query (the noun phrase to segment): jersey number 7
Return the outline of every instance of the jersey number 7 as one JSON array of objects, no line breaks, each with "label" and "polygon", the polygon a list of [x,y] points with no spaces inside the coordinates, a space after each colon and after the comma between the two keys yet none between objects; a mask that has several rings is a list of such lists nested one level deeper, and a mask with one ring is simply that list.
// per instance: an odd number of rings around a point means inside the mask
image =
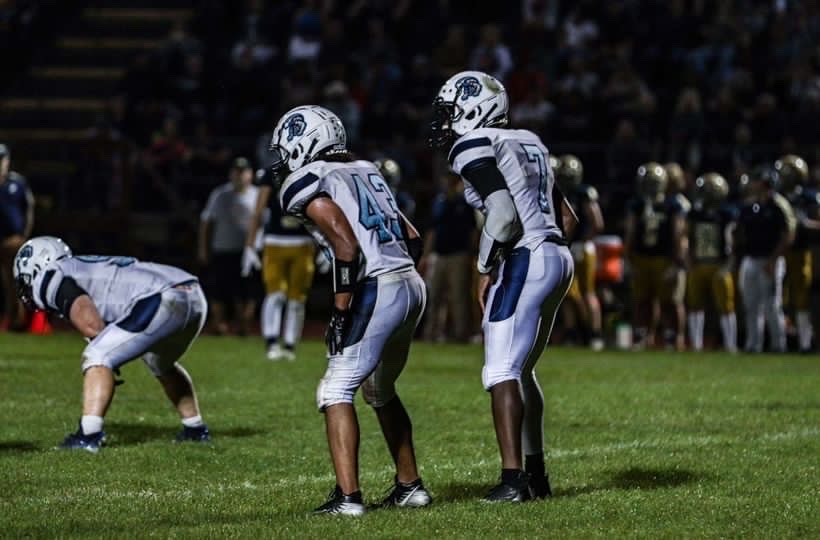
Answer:
[{"label": "jersey number 7", "polygon": [[368,174],[368,180],[370,185],[376,193],[382,193],[394,217],[386,216],[375,195],[361,177],[356,174],[351,174],[356,186],[359,208],[359,221],[368,230],[376,230],[381,244],[392,240],[401,241],[403,237],[398,218],[398,209],[391,193],[382,177],[376,174]]},{"label": "jersey number 7", "polygon": [[536,163],[539,176],[539,181],[538,200],[541,211],[546,214],[551,214],[550,199],[548,189],[549,185],[547,164],[545,156],[541,149],[536,144],[521,144],[528,161],[532,163]]}]

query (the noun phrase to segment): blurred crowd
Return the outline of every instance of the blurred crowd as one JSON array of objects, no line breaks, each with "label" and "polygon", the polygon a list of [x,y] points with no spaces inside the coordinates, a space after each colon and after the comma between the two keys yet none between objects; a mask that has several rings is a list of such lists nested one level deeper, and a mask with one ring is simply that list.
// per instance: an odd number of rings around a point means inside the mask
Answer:
[{"label": "blurred crowd", "polygon": [[[138,212],[180,216],[194,227],[210,191],[226,181],[234,156],[246,155],[255,169],[266,166],[269,133],[280,114],[296,105],[316,103],[337,113],[346,126],[351,148],[364,158],[396,160],[401,169],[401,191],[415,201],[415,221],[426,235],[428,251],[442,260],[469,260],[475,240],[452,232],[473,226],[472,216],[462,212],[457,185],[447,174],[445,161],[426,146],[431,103],[444,79],[465,68],[487,71],[504,82],[511,100],[511,125],[536,131],[554,154],[574,154],[584,165],[584,182],[596,189],[606,233],[624,235],[625,202],[635,194],[637,166],[652,160],[680,164],[680,174],[670,176],[670,191],[690,192],[695,179],[706,170],[723,174],[735,199],[739,178],[759,163],[771,163],[783,154],[799,154],[809,165],[808,189],[820,183],[820,78],[820,3],[795,0],[611,0],[522,0],[501,3],[460,0],[199,0],[193,19],[175,23],[162,47],[144,52],[132,60],[107,111],[91,131],[91,141],[81,163],[82,179],[71,187],[72,206],[91,203],[111,210],[130,181],[132,197],[130,207]],[[470,276],[436,271],[431,261],[425,260],[433,296],[469,286]],[[427,337],[435,339],[447,321],[433,316]],[[467,339],[473,328],[450,328],[458,339]],[[450,308],[458,314],[470,308],[458,303]]]},{"label": "blurred crowd", "polygon": [[[252,152],[249,143],[270,129],[274,118],[295,104],[318,103],[336,111],[347,126],[353,148],[366,156],[388,154],[402,164],[407,185],[429,202],[433,195],[432,157],[425,145],[430,103],[445,77],[463,68],[484,69],[504,81],[511,96],[513,124],[539,132],[555,152],[572,151],[587,163],[589,181],[598,187],[605,213],[619,197],[633,190],[635,166],[651,158],[680,162],[686,171],[720,170],[732,181],[752,164],[793,150],[813,162],[819,135],[812,127],[820,120],[820,5],[814,2],[673,0],[668,2],[629,0],[612,2],[545,0],[524,0],[500,5],[452,0],[339,0],[243,1],[239,10],[234,1],[202,0],[193,20],[175,25],[162,49],[136,57],[124,78],[109,121],[143,149],[143,174],[151,180],[138,195],[154,209],[177,206],[194,198],[200,203],[213,183],[214,170],[223,175],[233,151]],[[264,160],[264,142],[258,142],[258,161]]]}]

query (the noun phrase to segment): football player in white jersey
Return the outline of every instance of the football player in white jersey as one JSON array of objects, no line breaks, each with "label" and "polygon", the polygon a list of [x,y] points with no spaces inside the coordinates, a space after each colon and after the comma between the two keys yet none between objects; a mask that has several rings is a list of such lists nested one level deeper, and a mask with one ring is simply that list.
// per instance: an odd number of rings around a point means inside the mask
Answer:
[{"label": "football player in white jersey", "polygon": [[180,415],[183,427],[175,440],[204,442],[209,440],[209,431],[202,419],[192,381],[185,369],[177,362],[200,333],[207,314],[207,304],[197,278],[175,267],[137,261],[132,257],[76,256],[60,238],[45,236],[31,239],[20,248],[15,258],[13,271],[19,299],[28,307],[45,310],[66,318],[89,341],[82,355],[82,370],[84,377],[83,412],[77,432],[67,436],[59,448],[80,449],[96,453],[104,441],[103,420],[112,400],[116,383],[115,376],[123,365],[141,356],[148,369],[155,375]]},{"label": "football player in white jersey", "polygon": [[501,482],[490,491],[484,500],[517,502],[551,496],[551,490],[544,463],[543,434],[543,396],[533,370],[548,341],[557,311],[572,281],[573,260],[564,238],[578,221],[574,211],[555,186],[546,148],[538,136],[529,131],[506,129],[508,108],[507,92],[499,81],[484,72],[468,71],[456,74],[444,84],[435,100],[430,142],[431,146],[448,149],[450,166],[464,179],[466,201],[486,215],[481,235],[478,259],[479,282],[478,297],[483,313],[482,325],[485,339],[485,359],[482,377],[484,386],[491,394],[493,416],[502,462]]},{"label": "football player in white jersey", "polygon": [[317,106],[302,106],[291,110],[281,118],[274,131],[271,144],[275,182],[288,175],[278,190],[283,211],[300,218],[332,263],[334,293],[332,317],[327,330],[328,368],[317,389],[317,406],[325,415],[328,441],[337,482],[327,502],[316,509],[316,513],[359,515],[365,512],[358,477],[359,427],[353,403],[355,393],[361,385],[365,400],[374,408],[396,467],[395,486],[381,505],[386,506],[420,507],[430,504],[431,499],[418,474],[414,452],[410,419],[395,390],[395,382],[405,365],[412,337],[424,310],[426,299],[424,282],[414,268],[422,247],[418,233],[397,208],[393,196],[377,168],[370,162],[356,159],[346,150],[346,133],[340,120],[332,112]]}]

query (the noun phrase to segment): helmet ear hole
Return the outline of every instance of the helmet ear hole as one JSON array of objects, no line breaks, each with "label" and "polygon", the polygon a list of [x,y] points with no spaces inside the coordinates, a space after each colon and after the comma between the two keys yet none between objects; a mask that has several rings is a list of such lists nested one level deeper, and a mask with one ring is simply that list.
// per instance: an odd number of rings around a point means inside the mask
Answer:
[{"label": "helmet ear hole", "polygon": [[476,115],[476,110],[474,109],[467,114],[465,118],[466,120],[470,121],[474,119]]},{"label": "helmet ear hole", "polygon": [[298,146],[293,149],[291,156],[292,159],[298,159],[298,158],[300,154],[300,149]]}]

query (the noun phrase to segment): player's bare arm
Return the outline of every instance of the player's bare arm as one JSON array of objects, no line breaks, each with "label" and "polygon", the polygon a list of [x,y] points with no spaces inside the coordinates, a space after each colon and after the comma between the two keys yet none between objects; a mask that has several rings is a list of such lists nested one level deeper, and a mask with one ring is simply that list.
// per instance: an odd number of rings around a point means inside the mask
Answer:
[{"label": "player's bare arm", "polygon": [[424,244],[419,232],[415,227],[403,213],[399,211],[398,215],[401,222],[400,226],[403,233],[406,245],[410,255],[416,265],[419,266],[424,252]]},{"label": "player's bare arm", "polygon": [[686,267],[688,263],[688,253],[689,241],[687,231],[687,224],[685,216],[683,214],[679,214],[674,218],[673,227],[673,233],[676,240],[675,245],[675,261],[678,266],[682,267]]},{"label": "player's bare arm", "polygon": [[[305,214],[319,229],[328,241],[333,249],[335,257],[334,266],[338,266],[339,263],[352,264],[356,262],[359,254],[359,244],[347,219],[339,206],[328,197],[317,197],[310,202],[305,209]],[[352,293],[347,291],[336,291],[334,302],[336,309],[344,311],[349,308]],[[355,280],[357,276],[350,276],[349,279]]]},{"label": "player's bare arm", "polygon": [[562,198],[561,209],[561,217],[563,230],[568,239],[572,237],[579,223],[577,215],[571,205],[566,198]]},{"label": "player's bare arm", "polygon": [[69,311],[69,318],[74,326],[84,337],[93,339],[105,328],[105,324],[100,315],[93,301],[86,293],[74,299]]},{"label": "player's bare arm", "polygon": [[586,235],[582,240],[587,241],[591,240],[603,231],[604,223],[602,212],[600,206],[597,201],[586,200],[583,204],[582,210],[587,220],[590,225],[587,229]]},{"label": "player's bare arm", "polygon": [[778,243],[774,251],[769,258],[766,264],[766,269],[769,274],[773,274],[775,267],[778,258],[785,255],[788,250],[795,240],[797,227],[797,221],[791,204],[782,196],[776,193],[774,196],[774,201],[783,214],[785,224]]}]

